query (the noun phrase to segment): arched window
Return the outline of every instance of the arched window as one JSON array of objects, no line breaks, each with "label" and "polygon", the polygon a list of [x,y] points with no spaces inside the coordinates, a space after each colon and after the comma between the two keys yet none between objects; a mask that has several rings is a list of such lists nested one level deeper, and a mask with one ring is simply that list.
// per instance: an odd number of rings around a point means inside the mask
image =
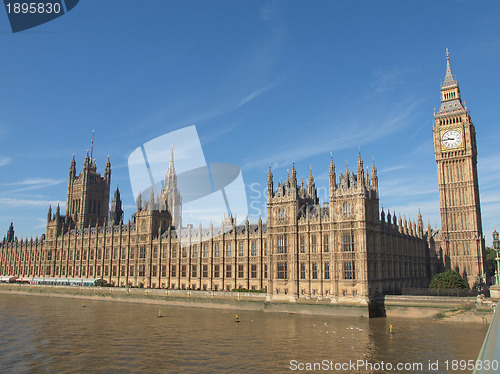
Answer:
[{"label": "arched window", "polygon": [[317,253],[317,242],[316,235],[311,235],[311,253]]},{"label": "arched window", "polygon": [[346,216],[351,214],[351,206],[349,202],[345,202],[343,205],[343,215]]},{"label": "arched window", "polygon": [[282,254],[286,254],[287,252],[287,239],[285,236],[282,236],[278,237],[278,253]]},{"label": "arched window", "polygon": [[281,262],[277,264],[277,271],[278,279],[287,279],[287,265],[289,265],[285,262]]},{"label": "arched window", "polygon": [[300,253],[305,253],[305,239],[304,235],[301,235],[300,238]]},{"label": "arched window", "polygon": [[344,279],[349,280],[354,280],[356,279],[355,274],[355,262],[353,261],[345,261],[343,265],[343,275]]},{"label": "arched window", "polygon": [[286,212],[284,208],[280,208],[278,212],[278,218],[281,222],[282,221],[284,220],[286,216]]},{"label": "arched window", "polygon": [[343,245],[342,250],[345,252],[353,252],[354,250],[354,234],[350,233],[346,233],[343,235],[343,239],[342,243]]},{"label": "arched window", "polygon": [[316,280],[317,278],[318,280],[318,268],[317,263],[312,263],[312,279]]}]

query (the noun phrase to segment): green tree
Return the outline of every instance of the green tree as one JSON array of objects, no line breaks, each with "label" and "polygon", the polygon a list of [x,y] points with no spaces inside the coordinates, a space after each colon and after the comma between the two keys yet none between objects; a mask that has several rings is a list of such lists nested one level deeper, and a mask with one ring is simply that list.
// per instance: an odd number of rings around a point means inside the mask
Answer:
[{"label": "green tree", "polygon": [[463,289],[468,289],[469,287],[468,281],[465,279],[457,272],[452,270],[449,270],[444,272],[436,274],[431,281],[429,287],[435,289],[440,288]]},{"label": "green tree", "polygon": [[486,248],[486,260],[487,264],[488,272],[489,275],[493,275],[495,274],[496,262],[496,252],[493,248],[487,247]]}]

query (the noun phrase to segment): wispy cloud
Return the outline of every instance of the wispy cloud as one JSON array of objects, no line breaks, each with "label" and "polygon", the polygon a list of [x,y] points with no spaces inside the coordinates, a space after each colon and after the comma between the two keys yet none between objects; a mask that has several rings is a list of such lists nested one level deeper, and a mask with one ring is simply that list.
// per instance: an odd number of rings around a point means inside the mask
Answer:
[{"label": "wispy cloud", "polygon": [[379,171],[379,173],[385,173],[399,170],[408,168],[408,165],[396,165],[394,166],[385,168]]},{"label": "wispy cloud", "polygon": [[373,73],[373,80],[371,84],[372,88],[372,92],[377,94],[384,93],[395,90],[398,85],[405,82],[404,75],[411,71],[407,68],[392,67],[391,69],[377,70]]},{"label": "wispy cloud", "polygon": [[496,201],[483,201],[486,200],[490,200],[488,198],[481,200],[481,212],[483,228],[483,234],[485,237],[487,246],[492,246],[492,233],[495,228],[499,231],[500,224],[500,220],[498,214],[500,207],[500,202]]},{"label": "wispy cloud", "polygon": [[26,199],[8,198],[0,198],[0,206],[15,207],[45,207],[49,205],[56,206],[59,204],[61,208],[65,208],[65,202],[45,200]]},{"label": "wispy cloud", "polygon": [[219,129],[214,129],[212,130],[207,134],[200,135],[200,142],[203,144],[207,144],[212,142],[216,140],[227,133],[228,133],[239,126],[239,123],[234,123],[233,125],[229,126]]},{"label": "wispy cloud", "polygon": [[[434,146],[433,139],[428,139],[424,141],[419,143],[409,151],[408,156],[411,156],[412,158],[419,157],[426,155],[433,154],[434,152]],[[417,139],[416,142],[418,141]]]},{"label": "wispy cloud", "polygon": [[128,136],[133,133],[139,132],[144,133],[146,129],[154,129],[158,131],[165,131],[165,124],[169,124],[167,130],[173,130],[194,124],[201,127],[204,122],[236,110],[246,105],[283,82],[288,74],[287,69],[281,69],[278,75],[273,69],[283,52],[283,42],[286,35],[286,25],[282,17],[276,0],[270,0],[258,9],[258,14],[254,15],[267,24],[265,35],[255,35],[255,41],[245,52],[243,56],[232,64],[233,68],[223,72],[217,82],[211,89],[208,96],[204,91],[201,97],[198,92],[185,93],[183,97],[178,99],[163,106],[128,132],[122,132],[120,136]]},{"label": "wispy cloud", "polygon": [[489,186],[493,186],[497,189],[500,181],[500,157],[495,154],[490,156],[480,157],[478,159],[478,170],[480,186],[483,188]]},{"label": "wispy cloud", "polygon": [[483,193],[481,193],[481,197],[480,198],[481,204],[487,204],[496,203],[500,203],[500,194],[498,193],[498,189],[497,191],[491,191]]},{"label": "wispy cloud", "polygon": [[11,158],[7,157],[0,157],[0,167],[5,166],[11,164],[12,161]]},{"label": "wispy cloud", "polygon": [[250,102],[258,97],[267,91],[270,90],[278,85],[282,82],[282,79],[279,79],[272,82],[254,90],[248,94],[242,97],[238,98],[218,107],[203,114],[198,115],[193,117],[185,123],[197,123],[211,119],[235,110]]},{"label": "wispy cloud", "polygon": [[280,81],[276,81],[272,83],[256,90],[255,90],[246,96],[241,99],[234,109],[236,109],[240,107],[253,100],[265,92],[273,88],[280,83]]},{"label": "wispy cloud", "polygon": [[[294,141],[287,143],[286,147],[273,154],[268,154],[259,159],[252,158],[245,162],[242,167],[244,169],[263,168],[271,159],[273,168],[278,168],[289,164],[292,158],[298,161],[303,160],[328,151],[334,150],[334,156],[338,150],[347,149],[375,142],[393,133],[403,130],[412,124],[415,110],[419,107],[420,100],[412,98],[407,100],[403,100],[396,106],[392,112],[387,113],[377,121],[373,121],[373,118],[367,119],[359,117],[354,118],[349,121],[342,122],[336,119],[332,120],[322,120],[324,124],[307,124],[303,127],[311,127],[319,129],[309,137],[305,134]],[[322,137],[317,137],[316,133],[321,133]],[[369,132],[371,136],[365,136]]]},{"label": "wispy cloud", "polygon": [[21,181],[3,184],[3,186],[10,187],[18,187],[20,188],[15,188],[11,190],[2,192],[2,194],[9,194],[40,189],[47,187],[56,185],[62,183],[63,181],[62,179],[40,178],[27,178]]},{"label": "wispy cloud", "polygon": [[[130,131],[127,135],[134,133],[139,129],[143,130],[149,128],[153,128],[168,123],[168,129],[174,130],[194,124],[198,126],[204,122],[231,112],[240,108],[252,101],[256,99],[267,91],[272,89],[281,83],[284,79],[277,79],[258,88],[254,89],[249,93],[237,96],[234,100],[235,95],[231,93],[226,94],[226,99],[218,101],[217,105],[208,110],[193,114],[190,114],[179,119],[179,115],[171,108],[175,106],[180,107],[187,107],[192,108],[191,102],[181,102],[176,105],[171,105],[161,109],[156,113],[142,121],[140,125]],[[221,132],[220,135],[231,130],[232,126]],[[213,141],[215,137],[210,137],[209,141]],[[163,127],[161,131],[166,131]]]},{"label": "wispy cloud", "polygon": [[35,221],[38,223],[32,228],[40,230],[41,229],[46,229],[47,223],[47,221],[45,219],[41,218],[35,218]]},{"label": "wispy cloud", "polygon": [[259,8],[259,16],[260,20],[265,21],[269,21],[273,19],[275,15],[275,9],[277,1],[275,0],[271,0],[273,1],[267,1],[264,5]]},{"label": "wispy cloud", "polygon": [[51,185],[60,183],[63,180],[56,180],[48,178],[27,178],[23,180],[22,181],[9,183],[4,184],[4,186],[25,186],[44,185]]},{"label": "wispy cloud", "polygon": [[418,178],[411,177],[409,178],[404,178],[401,176],[396,179],[384,179],[380,181],[380,197],[390,197],[388,198],[396,197],[400,198],[404,196],[418,196],[430,194],[438,194],[438,187],[433,178],[421,176]]}]

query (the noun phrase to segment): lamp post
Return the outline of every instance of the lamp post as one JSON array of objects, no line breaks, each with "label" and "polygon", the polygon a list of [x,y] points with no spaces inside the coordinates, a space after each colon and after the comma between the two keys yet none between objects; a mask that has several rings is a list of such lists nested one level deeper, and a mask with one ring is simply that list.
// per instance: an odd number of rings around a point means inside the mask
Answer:
[{"label": "lamp post", "polygon": [[499,258],[500,252],[500,246],[499,233],[494,228],[493,237],[493,247],[495,250],[497,254],[496,258],[496,262],[495,283],[496,285],[500,285],[500,256]]}]

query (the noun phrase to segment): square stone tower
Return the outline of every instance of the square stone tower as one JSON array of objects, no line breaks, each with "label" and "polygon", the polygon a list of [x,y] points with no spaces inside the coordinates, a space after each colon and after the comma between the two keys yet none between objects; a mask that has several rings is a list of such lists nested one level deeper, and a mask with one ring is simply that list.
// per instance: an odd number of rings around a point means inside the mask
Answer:
[{"label": "square stone tower", "polygon": [[486,283],[485,252],[485,247],[482,230],[477,167],[477,152],[475,128],[466,107],[462,102],[458,84],[451,72],[448,49],[446,74],[441,87],[441,106],[435,115],[433,128],[435,155],[437,164],[441,221],[442,239],[441,243],[445,268],[455,270],[467,279],[471,287]]}]

